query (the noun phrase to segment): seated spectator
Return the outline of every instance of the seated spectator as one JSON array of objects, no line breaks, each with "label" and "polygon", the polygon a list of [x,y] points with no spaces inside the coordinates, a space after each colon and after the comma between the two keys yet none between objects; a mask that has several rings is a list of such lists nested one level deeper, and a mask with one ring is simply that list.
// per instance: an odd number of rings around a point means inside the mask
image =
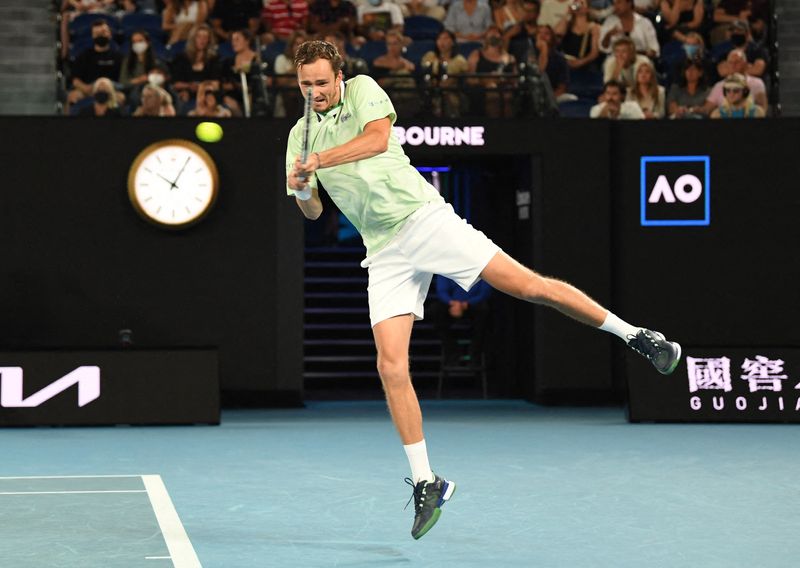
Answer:
[{"label": "seated spectator", "polygon": [[248,30],[244,29],[233,33],[231,37],[232,46],[234,51],[234,56],[222,61],[222,82],[223,102],[230,110],[233,116],[242,116],[244,107],[244,93],[241,78],[241,73],[245,74],[248,90],[248,103],[252,103],[253,90],[257,87],[257,83],[261,78],[259,66],[261,61],[258,55],[252,48],[253,37]]},{"label": "seated spectator", "polygon": [[171,45],[179,41],[187,40],[189,33],[194,26],[205,23],[208,17],[208,5],[206,0],[166,0],[166,5],[162,15],[162,28],[168,35],[167,45]]},{"label": "seated spectator", "polygon": [[61,7],[61,23],[60,28],[61,50],[60,55],[62,59],[67,59],[71,40],[69,32],[69,27],[76,17],[84,14],[93,13],[110,13],[114,4],[114,0],[63,0]]},{"label": "seated spectator", "polygon": [[454,34],[448,30],[442,30],[437,37],[434,49],[423,55],[421,62],[422,67],[427,70],[431,78],[431,85],[439,91],[440,96],[434,96],[432,100],[432,112],[434,116],[453,118],[460,116],[462,109],[466,104],[458,87],[459,85],[457,76],[467,72],[469,68],[468,62],[461,54],[456,51],[456,40]]},{"label": "seated spectator", "polygon": [[364,59],[357,57],[351,57],[346,50],[346,40],[343,32],[332,32],[324,36],[324,40],[335,45],[339,53],[343,60],[343,65],[342,70],[345,80],[362,74],[369,74],[369,70],[368,65]]},{"label": "seated spectator", "polygon": [[403,57],[403,37],[401,33],[395,30],[391,30],[386,33],[386,53],[376,58],[372,65],[372,75],[381,86],[388,92],[397,111],[400,116],[411,117],[419,113],[420,107],[420,99],[418,95],[416,82],[413,74],[415,70],[415,64]]},{"label": "seated spectator", "polygon": [[647,17],[652,20],[657,13],[659,8],[659,0],[634,0],[634,10],[639,14],[643,16]]},{"label": "seated spectator", "polygon": [[118,117],[122,116],[121,110],[117,101],[117,94],[113,82],[107,78],[100,77],[92,84],[92,91],[93,103],[82,108],[77,112],[77,116],[84,117]]},{"label": "seated spectator", "polygon": [[309,8],[307,0],[265,0],[265,5],[261,13],[261,19],[265,35],[265,44],[275,40],[287,41],[293,32],[298,30],[303,31],[307,30],[309,15]]},{"label": "seated spectator", "polygon": [[538,25],[547,25],[553,28],[557,27],[562,21],[568,18],[573,0],[541,0],[540,14],[538,20]]},{"label": "seated spectator", "polygon": [[439,21],[443,21],[446,15],[446,9],[440,5],[438,0],[394,0],[399,6],[404,17],[421,15],[433,18]]},{"label": "seated spectator", "polygon": [[479,364],[485,339],[490,308],[488,300],[491,295],[491,288],[484,280],[479,280],[469,291],[465,291],[450,279],[436,275],[436,298],[429,302],[425,309],[430,311],[430,316],[434,323],[435,328],[442,342],[444,363],[450,365],[457,364],[462,357],[458,350],[458,345],[451,329],[453,324],[457,321],[469,321],[471,325],[471,339],[468,356],[470,364]]},{"label": "seated spectator", "polygon": [[565,57],[570,69],[581,69],[591,67],[599,58],[599,36],[600,26],[589,19],[589,6],[587,0],[577,0],[572,4],[573,8],[568,14],[568,18],[562,20],[554,31],[561,39],[561,49]]},{"label": "seated spectator", "polygon": [[502,30],[504,39],[507,47],[511,38],[519,33],[524,17],[524,10],[521,0],[496,0],[491,3],[493,23]]},{"label": "seated spectator", "polygon": [[384,41],[388,31],[393,30],[402,33],[404,20],[400,7],[391,0],[370,0],[366,3],[357,4],[357,21],[359,34],[365,38],[372,41]]},{"label": "seated spectator", "polygon": [[662,20],[662,24],[666,33],[671,37],[680,41],[684,41],[685,35],[690,32],[700,32],[703,24],[705,13],[703,0],[661,0],[660,5]]},{"label": "seated spectator", "polygon": [[736,21],[745,21],[749,23],[753,36],[760,39],[764,37],[768,22],[770,18],[769,0],[719,0],[716,4],[713,14],[714,27],[710,30],[710,43],[712,47],[725,41],[729,25]]},{"label": "seated spectator", "polygon": [[184,115],[195,101],[199,87],[202,82],[210,80],[219,82],[221,78],[221,69],[219,60],[216,54],[216,46],[213,34],[209,26],[204,23],[191,29],[184,51],[173,60],[172,67],[173,86],[178,96],[180,106],[179,113]]},{"label": "seated spectator", "polygon": [[728,31],[728,40],[717,45],[714,50],[714,56],[718,60],[717,71],[719,77],[724,78],[734,72],[726,59],[728,54],[735,49],[743,50],[746,56],[748,64],[746,70],[747,75],[763,78],[766,70],[769,57],[766,49],[753,41],[749,26],[745,21],[738,20],[730,24]]},{"label": "seated spectator", "polygon": [[444,23],[444,27],[454,33],[458,41],[481,41],[492,23],[492,14],[488,5],[477,0],[453,0],[448,9]]},{"label": "seated spectator", "polygon": [[[767,100],[766,91],[764,83],[760,78],[751,76],[746,73],[748,63],[744,51],[736,49],[732,51],[728,55],[727,60],[733,73],[744,75],[748,87],[749,95],[758,106],[766,113],[767,107]],[[712,88],[704,106],[704,113],[709,115],[712,110],[721,106],[724,102],[724,95],[723,91],[724,87],[725,79],[717,82]]]},{"label": "seated spectator", "polygon": [[504,48],[501,30],[492,24],[486,32],[483,47],[472,52],[468,58],[469,70],[470,74],[483,74],[483,78],[472,78],[468,80],[469,84],[480,88],[471,92],[475,101],[473,108],[484,108],[486,116],[492,118],[513,116],[512,96],[516,81],[515,74],[517,70],[515,58]]},{"label": "seated spectator", "polygon": [[[314,34],[342,33],[347,40],[352,36],[358,19],[355,5],[348,0],[314,0],[309,7],[309,31]],[[340,51],[341,56],[345,54]]]},{"label": "seated spectator", "polygon": [[603,22],[600,33],[600,50],[606,53],[611,52],[615,40],[623,36],[629,37],[634,43],[637,52],[653,59],[660,55],[660,46],[658,42],[655,29],[650,20],[634,11],[633,6],[633,0],[614,0],[614,13]]},{"label": "seated spectator", "polygon": [[733,73],[723,80],[723,99],[721,104],[711,112],[710,118],[714,119],[757,118],[762,118],[766,115],[763,108],[755,103],[750,95],[750,91],[746,77],[738,73]]},{"label": "seated spectator", "polygon": [[626,97],[626,101],[636,103],[640,108],[646,119],[659,119],[664,117],[665,113],[665,89],[658,84],[655,68],[651,62],[648,60],[637,65],[635,72],[635,82],[633,87],[629,89]]},{"label": "seated spectator", "polygon": [[283,53],[279,54],[276,58],[273,67],[275,75],[274,84],[278,90],[275,100],[274,117],[285,117],[295,118],[301,115],[304,101],[303,96],[298,89],[294,56],[300,45],[309,39],[303,31],[295,31],[290,38]]},{"label": "seated spectator", "polygon": [[122,90],[126,95],[132,108],[136,107],[139,102],[137,98],[140,88],[147,83],[148,71],[161,63],[154,53],[149,35],[145,30],[136,30],[131,35],[130,51],[122,62],[119,81]]},{"label": "seated spectator", "polygon": [[677,78],[677,82],[672,84],[667,99],[667,108],[669,117],[675,119],[704,118],[703,109],[709,90],[704,62],[700,58],[685,59]]},{"label": "seated spectator", "polygon": [[140,96],[141,100],[141,104],[136,109],[133,114],[134,117],[172,117],[176,115],[175,109],[172,103],[172,97],[167,91],[160,87],[148,83],[143,88]]},{"label": "seated spectator", "polygon": [[522,0],[523,15],[521,23],[511,27],[504,31],[503,36],[504,44],[517,62],[524,62],[526,63],[538,61],[539,54],[536,49],[536,45],[538,28],[539,4],[538,0]]},{"label": "seated spectator", "polygon": [[212,28],[218,42],[229,41],[232,33],[238,30],[247,29],[254,35],[258,33],[261,25],[260,17],[262,8],[262,0],[216,0],[212,5],[210,18]]},{"label": "seated spectator", "polygon": [[605,83],[600,99],[601,102],[590,109],[590,118],[623,119],[645,119],[644,115],[639,105],[633,102],[624,101],[626,94],[626,88],[625,84],[612,80]]},{"label": "seated spectator", "polygon": [[564,55],[558,48],[557,38],[553,30],[548,24],[544,26],[540,26],[537,39],[537,48],[539,52],[539,67],[541,71],[546,73],[552,88],[553,94],[556,98],[566,93],[568,89],[569,77],[569,67],[566,59]]},{"label": "seated spectator", "polygon": [[[122,60],[122,56],[117,48],[112,46],[111,41],[112,35],[110,27],[105,20],[99,19],[93,22],[91,26],[91,33],[93,41],[93,47],[82,52],[76,59],[72,69],[72,89],[69,93],[67,99],[67,106],[74,103],[83,98],[91,95],[93,86],[98,78],[104,77],[116,82],[119,78]],[[119,103],[125,102],[123,93],[117,93]]]},{"label": "seated spectator", "polygon": [[603,79],[604,83],[613,80],[625,84],[627,88],[631,88],[635,83],[634,71],[638,65],[650,61],[646,56],[636,53],[634,43],[632,39],[624,36],[617,39],[614,44],[613,53],[606,57],[603,67]]},{"label": "seated spectator", "polygon": [[197,102],[194,108],[188,114],[188,116],[199,117],[227,118],[232,116],[231,111],[220,104],[220,96],[217,90],[215,81],[205,81],[201,83],[198,91]]}]

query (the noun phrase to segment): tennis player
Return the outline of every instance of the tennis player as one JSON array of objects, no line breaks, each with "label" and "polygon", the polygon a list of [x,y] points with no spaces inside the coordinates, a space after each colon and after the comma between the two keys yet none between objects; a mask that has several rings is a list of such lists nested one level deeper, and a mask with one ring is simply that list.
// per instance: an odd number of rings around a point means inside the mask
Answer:
[{"label": "tennis player", "polygon": [[306,218],[317,219],[323,211],[316,184],[318,180],[362,236],[367,254],[361,265],[369,270],[368,297],[371,324],[377,351],[377,365],[392,419],[404,446],[413,474],[405,481],[413,487],[415,514],[411,535],[418,540],[438,521],[443,504],[454,494],[455,483],[431,472],[423,431],[421,411],[409,372],[409,344],[414,321],[422,319],[424,302],[434,273],[450,278],[467,290],[481,278],[500,291],[523,300],[549,306],[580,322],[614,334],[647,359],[664,375],[674,371],[682,354],[680,346],[656,332],[626,323],[570,284],[538,274],[518,263],[479,231],[463,221],[409,162],[391,128],[397,116],[389,96],[371,77],[360,75],[343,82],[342,57],[332,44],[322,41],[305,41],[294,55],[299,85],[303,92],[312,86],[314,118],[310,125],[308,159],[300,164],[304,120],[300,119],[290,132],[286,153],[287,194],[293,196]]}]

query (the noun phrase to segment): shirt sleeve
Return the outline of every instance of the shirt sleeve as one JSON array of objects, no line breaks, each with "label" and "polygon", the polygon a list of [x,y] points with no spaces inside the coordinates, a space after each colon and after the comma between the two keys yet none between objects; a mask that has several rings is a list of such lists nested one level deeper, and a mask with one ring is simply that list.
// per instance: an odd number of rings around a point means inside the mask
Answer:
[{"label": "shirt sleeve", "polygon": [[389,4],[391,16],[392,25],[398,26],[396,25],[402,26],[404,23],[404,19],[400,8],[397,4],[391,3],[393,4]]},{"label": "shirt sleeve", "polygon": [[600,31],[598,44],[601,52],[608,54],[612,52],[613,46],[614,38],[609,38],[609,42],[608,47],[603,47],[602,42],[603,39],[608,32],[613,29],[616,24],[617,26],[619,22],[616,17],[607,17],[603,23]]},{"label": "shirt sleeve", "polygon": [[639,24],[643,26],[643,32],[647,49],[653,51],[657,58],[660,54],[660,46],[656,34],[655,28],[649,19],[642,17]]},{"label": "shirt sleeve", "polygon": [[345,96],[353,96],[353,106],[360,130],[363,130],[367,123],[384,118],[389,117],[392,125],[396,122],[396,112],[388,95],[377,83],[373,78],[366,75],[360,75],[347,83],[347,88]]},{"label": "shirt sleeve", "polygon": [[[294,164],[295,158],[300,155],[302,144],[302,125],[300,121],[294,126],[290,132],[287,143],[286,160],[286,172],[287,182],[286,187],[287,195],[294,196],[294,191],[288,185],[288,176]],[[314,188],[318,187],[316,173],[314,173],[309,180],[309,185]]]}]

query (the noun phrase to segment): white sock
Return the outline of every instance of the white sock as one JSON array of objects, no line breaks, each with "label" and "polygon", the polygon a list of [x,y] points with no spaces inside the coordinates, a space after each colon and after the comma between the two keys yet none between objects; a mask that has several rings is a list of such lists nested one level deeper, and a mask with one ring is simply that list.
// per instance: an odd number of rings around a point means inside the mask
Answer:
[{"label": "white sock", "polygon": [[629,324],[618,317],[609,311],[603,323],[599,328],[600,329],[614,334],[627,342],[631,336],[635,336],[638,332],[640,328]]},{"label": "white sock", "polygon": [[434,474],[430,468],[425,439],[416,443],[403,446],[409,461],[412,472],[412,478],[415,484],[421,480],[425,480],[431,482],[435,480]]}]

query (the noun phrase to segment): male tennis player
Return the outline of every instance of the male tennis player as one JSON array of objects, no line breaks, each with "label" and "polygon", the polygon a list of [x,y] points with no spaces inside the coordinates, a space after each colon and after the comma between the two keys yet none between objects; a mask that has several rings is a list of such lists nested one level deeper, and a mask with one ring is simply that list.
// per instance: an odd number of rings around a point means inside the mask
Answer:
[{"label": "male tennis player", "polygon": [[341,56],[332,44],[322,41],[308,41],[300,46],[295,55],[299,86],[303,92],[312,86],[314,118],[309,131],[310,148],[306,163],[300,163],[303,129],[302,119],[291,129],[287,147],[287,193],[296,197],[297,204],[308,219],[317,219],[323,211],[316,184],[319,179],[333,200],[361,234],[368,254],[362,264],[369,273],[368,295],[371,323],[377,351],[377,365],[394,425],[398,431],[410,463],[415,513],[411,534],[417,540],[437,522],[443,505],[452,495],[456,484],[432,473],[424,440],[420,407],[410,378],[408,353],[413,321],[423,318],[423,305],[434,272],[456,281],[466,291],[481,278],[500,291],[526,301],[547,305],[585,324],[616,334],[649,360],[664,375],[673,372],[682,353],[678,343],[667,341],[661,334],[626,323],[568,283],[543,276],[519,264],[482,233],[463,221],[411,164],[391,130],[397,116],[389,97],[372,78],[362,75],[343,81]]}]

